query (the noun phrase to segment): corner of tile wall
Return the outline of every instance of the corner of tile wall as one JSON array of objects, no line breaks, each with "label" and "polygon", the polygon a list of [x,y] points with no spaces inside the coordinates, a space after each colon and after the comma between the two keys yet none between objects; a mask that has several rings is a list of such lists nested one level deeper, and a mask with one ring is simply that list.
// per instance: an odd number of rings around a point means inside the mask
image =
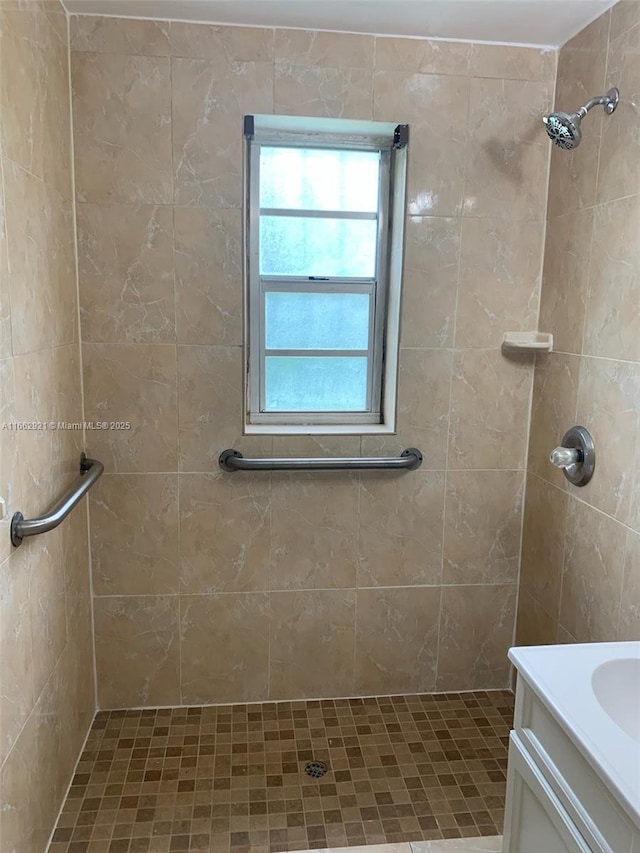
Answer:
[{"label": "corner of tile wall", "polygon": [[[640,1],[624,0],[602,15],[562,48],[559,54],[556,107],[569,108],[615,85],[621,90],[621,102],[613,116],[590,115],[579,147],[571,152],[552,149],[540,327],[554,334],[554,352],[538,362],[535,375],[522,560],[521,598],[517,635],[518,643],[588,642],[640,639],[639,502],[640,353],[639,336],[640,259],[637,236],[640,231],[640,157],[637,110],[632,106],[640,94]],[[596,474],[587,487],[575,488],[547,460],[548,453],[572,424],[584,424],[594,436],[597,458]]]}]

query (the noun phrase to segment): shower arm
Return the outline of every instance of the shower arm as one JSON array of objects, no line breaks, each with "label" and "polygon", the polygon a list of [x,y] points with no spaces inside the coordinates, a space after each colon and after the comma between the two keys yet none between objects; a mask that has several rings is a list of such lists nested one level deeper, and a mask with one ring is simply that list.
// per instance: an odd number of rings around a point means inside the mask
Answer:
[{"label": "shower arm", "polygon": [[606,114],[612,114],[617,106],[619,96],[616,89],[610,89],[607,93],[601,96],[594,97],[590,99],[576,110],[576,114],[582,119],[586,116],[588,112],[596,106],[600,105],[604,106]]}]

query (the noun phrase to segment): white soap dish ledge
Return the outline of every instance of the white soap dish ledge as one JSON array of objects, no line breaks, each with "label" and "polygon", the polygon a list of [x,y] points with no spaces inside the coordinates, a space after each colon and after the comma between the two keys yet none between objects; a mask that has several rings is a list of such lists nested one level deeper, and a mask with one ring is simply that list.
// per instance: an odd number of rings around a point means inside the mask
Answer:
[{"label": "white soap dish ledge", "polygon": [[503,337],[502,348],[503,352],[512,353],[522,353],[551,352],[553,349],[553,335],[550,333],[536,332],[506,332]]}]

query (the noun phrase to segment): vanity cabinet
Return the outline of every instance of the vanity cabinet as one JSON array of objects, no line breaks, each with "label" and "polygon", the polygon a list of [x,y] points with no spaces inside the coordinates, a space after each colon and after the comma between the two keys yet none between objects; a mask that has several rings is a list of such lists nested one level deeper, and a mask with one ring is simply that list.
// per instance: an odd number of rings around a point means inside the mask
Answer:
[{"label": "vanity cabinet", "polygon": [[566,733],[551,715],[524,678],[518,677],[514,728],[510,737],[503,853],[640,853],[640,832]]}]

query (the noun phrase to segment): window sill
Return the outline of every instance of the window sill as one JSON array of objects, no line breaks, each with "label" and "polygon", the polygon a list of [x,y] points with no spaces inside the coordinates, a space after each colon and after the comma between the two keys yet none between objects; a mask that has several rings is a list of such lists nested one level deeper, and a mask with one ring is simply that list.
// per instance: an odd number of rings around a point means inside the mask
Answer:
[{"label": "window sill", "polygon": [[246,424],[244,430],[244,435],[386,435],[395,434],[395,428],[389,425],[379,424],[368,425],[364,424],[324,425],[288,425],[266,424]]}]

